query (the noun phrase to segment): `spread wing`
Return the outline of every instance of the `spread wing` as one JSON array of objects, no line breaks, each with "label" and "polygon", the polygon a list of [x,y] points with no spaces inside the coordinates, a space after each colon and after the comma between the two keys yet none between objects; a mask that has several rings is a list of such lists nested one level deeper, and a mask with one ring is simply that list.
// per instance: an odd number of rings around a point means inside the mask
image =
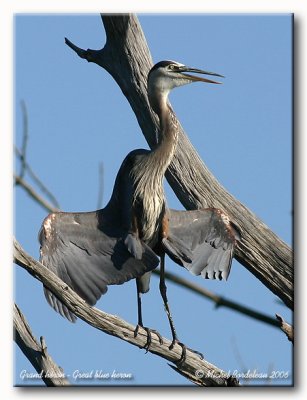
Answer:
[{"label": "spread wing", "polygon": [[162,240],[162,244],[165,251],[173,261],[186,268],[194,275],[201,275],[205,278],[212,279],[227,279],[230,272],[234,248],[236,244],[236,240],[240,240],[240,233],[238,229],[220,209],[207,209],[191,211],[181,211],[169,210],[168,220],[169,220],[167,237]]},{"label": "spread wing", "polygon": [[[106,293],[108,285],[121,284],[133,278],[139,277],[158,266],[159,260],[155,253],[144,243],[140,241],[140,255],[139,260],[132,256],[125,244],[125,233],[108,222],[108,211],[100,210],[95,212],[79,213],[52,213],[44,221],[39,235],[40,247],[40,260],[44,266],[50,269],[82,297],[89,305],[94,305],[102,294]],[[44,293],[49,304],[58,312],[72,322],[76,320],[75,316],[48,289],[44,288]]]}]

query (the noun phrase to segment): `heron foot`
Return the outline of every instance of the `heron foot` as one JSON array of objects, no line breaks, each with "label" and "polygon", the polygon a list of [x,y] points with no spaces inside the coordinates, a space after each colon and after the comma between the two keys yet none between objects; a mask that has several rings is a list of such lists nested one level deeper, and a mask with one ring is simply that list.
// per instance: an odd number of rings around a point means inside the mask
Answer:
[{"label": "heron foot", "polygon": [[182,347],[182,353],[180,358],[177,362],[177,364],[181,365],[182,364],[185,362],[186,358],[186,346],[177,339],[175,337],[172,342],[168,349],[172,350],[174,348],[175,344],[177,344]]},{"label": "heron foot", "polygon": [[182,347],[182,353],[180,358],[177,363],[177,364],[181,365],[185,362],[186,358],[186,350],[188,350],[192,352],[200,357],[200,359],[202,359],[204,358],[203,354],[197,351],[187,347],[181,342],[178,339],[174,338],[169,348],[171,351],[176,343],[177,344]]},{"label": "heron foot", "polygon": [[153,333],[158,337],[160,345],[164,344],[163,343],[163,339],[159,332],[153,329],[151,329],[147,327],[141,326],[143,325],[138,324],[135,329],[134,333],[134,337],[137,337],[139,330],[140,327],[144,329],[147,333],[147,340],[144,346],[142,347],[146,350],[146,354],[147,353],[149,349],[152,342],[152,333]]}]

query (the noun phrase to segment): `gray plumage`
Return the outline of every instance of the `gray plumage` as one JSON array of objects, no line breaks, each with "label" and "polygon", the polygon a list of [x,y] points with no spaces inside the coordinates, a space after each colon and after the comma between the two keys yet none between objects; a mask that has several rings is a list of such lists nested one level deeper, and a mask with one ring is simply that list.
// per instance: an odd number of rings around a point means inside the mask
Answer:
[{"label": "gray plumage", "polygon": [[202,277],[210,279],[227,279],[230,272],[233,251],[237,240],[240,240],[240,234],[238,228],[224,217],[223,212],[218,209],[208,208],[208,209],[189,211],[180,211],[170,210],[168,214],[169,222],[169,232],[168,237],[162,240],[163,247],[168,256],[173,259],[176,263],[182,265],[194,275],[202,275]]}]

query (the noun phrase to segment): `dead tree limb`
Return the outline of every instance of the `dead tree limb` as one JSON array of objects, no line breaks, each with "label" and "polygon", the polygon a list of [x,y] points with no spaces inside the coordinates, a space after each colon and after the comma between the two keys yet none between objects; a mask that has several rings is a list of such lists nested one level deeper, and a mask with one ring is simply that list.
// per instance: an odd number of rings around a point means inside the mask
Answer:
[{"label": "dead tree limb", "polygon": [[23,118],[23,137],[20,154],[21,167],[19,175],[22,179],[23,178],[25,173],[26,167],[26,155],[28,140],[28,118],[26,104],[24,101],[21,101],[22,114]]},{"label": "dead tree limb", "polygon": [[276,319],[278,323],[280,328],[286,335],[289,341],[291,341],[293,345],[294,343],[294,330],[293,326],[289,324],[278,314],[276,314]]},{"label": "dead tree limb", "polygon": [[[108,314],[95,308],[90,306],[59,278],[48,269],[34,259],[24,251],[18,242],[14,241],[14,262],[23,268],[33,276],[40,281],[50,290],[77,316],[93,327],[113,336],[117,337],[137,347],[143,348],[146,343],[147,335],[146,331],[141,331],[137,337],[134,337],[135,326],[128,323],[116,316]],[[149,352],[157,355],[175,364],[178,371],[191,380],[201,386],[238,386],[239,382],[227,373],[208,362],[199,358],[199,357],[188,349],[186,361],[179,366],[177,363],[181,356],[182,347],[176,344],[172,350],[168,349],[172,342],[164,337],[162,346],[155,334],[153,335],[150,347]]]},{"label": "dead tree limb", "polygon": [[16,185],[20,185],[26,192],[32,198],[46,210],[49,212],[52,212],[59,211],[59,209],[55,208],[36,192],[34,188],[27,183],[24,179],[19,176],[14,175],[14,181]]},{"label": "dead tree limb", "polygon": [[[27,161],[27,146],[29,138],[28,119],[28,114],[26,106],[26,103],[22,100],[21,105],[23,121],[23,130],[21,150],[18,149],[17,146],[14,146],[14,150],[17,157],[20,161],[21,165],[21,169],[19,175],[19,179],[23,180],[26,173],[31,177],[38,187],[49,199],[54,206],[59,209],[59,204],[56,199],[53,195],[42,182],[34,172]],[[16,185],[19,183],[15,181]]]},{"label": "dead tree limb", "polygon": [[21,350],[31,363],[41,378],[47,386],[66,386],[70,385],[69,381],[65,378],[65,373],[54,361],[48,353],[46,345],[43,337],[40,337],[40,345],[34,336],[24,316],[16,304],[14,306],[14,340]]},{"label": "dead tree limb", "polygon": [[[271,291],[279,297],[288,307],[293,308],[293,279],[292,252],[288,245],[276,236],[272,231],[241,203],[230,195],[219,183],[204,164],[186,136],[182,128],[180,128],[178,145],[176,153],[166,175],[167,179],[178,198],[186,209],[194,209],[206,207],[217,207],[223,209],[240,228],[242,232],[242,240],[236,250],[235,255],[236,259],[264,284]],[[106,33],[107,39],[105,46],[101,50],[81,49],[65,38],[66,44],[82,58],[95,63],[108,71],[116,81],[129,102],[136,116],[143,133],[150,147],[155,146],[155,140],[159,127],[157,118],[149,105],[147,94],[147,75],[153,63],[144,35],[136,15],[102,15],[102,19]]]}]

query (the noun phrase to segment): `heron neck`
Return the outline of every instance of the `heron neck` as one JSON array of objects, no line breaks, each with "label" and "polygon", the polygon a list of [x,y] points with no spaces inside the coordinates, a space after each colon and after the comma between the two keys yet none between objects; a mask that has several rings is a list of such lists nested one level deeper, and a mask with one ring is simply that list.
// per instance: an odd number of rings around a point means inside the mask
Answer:
[{"label": "heron neck", "polygon": [[172,160],[177,145],[178,137],[178,127],[174,113],[170,105],[167,100],[167,97],[161,100],[159,107],[156,111],[159,117],[160,125],[160,131],[158,144],[154,151],[152,152],[152,156],[155,160],[157,166],[160,170],[161,175],[164,174]]}]

